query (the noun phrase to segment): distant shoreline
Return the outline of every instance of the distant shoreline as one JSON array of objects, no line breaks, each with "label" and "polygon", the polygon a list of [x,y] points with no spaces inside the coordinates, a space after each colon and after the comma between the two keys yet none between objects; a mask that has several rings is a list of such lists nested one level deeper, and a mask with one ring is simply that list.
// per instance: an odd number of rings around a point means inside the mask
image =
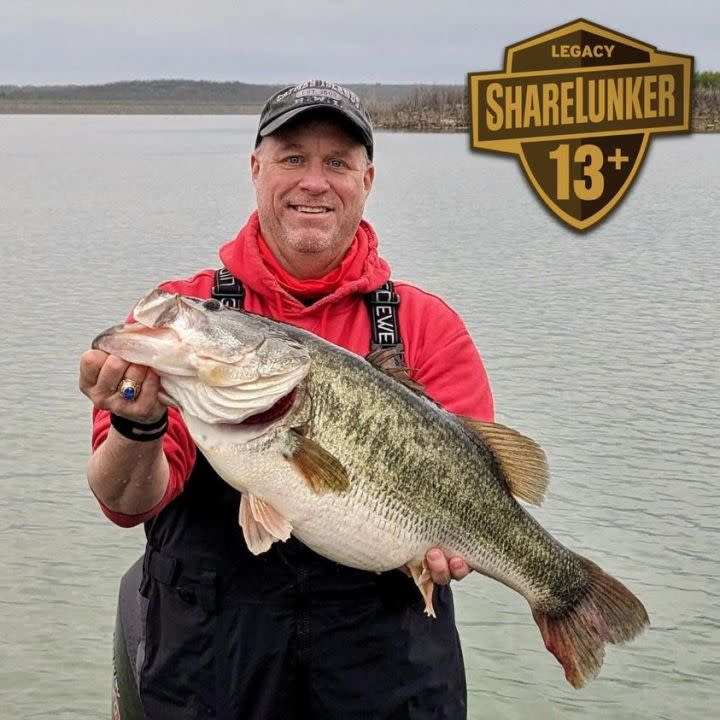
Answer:
[{"label": "distant shoreline", "polygon": [[4,101],[0,98],[0,115],[5,114],[100,114],[123,115],[248,115],[259,114],[262,106],[251,106],[226,103],[197,103],[170,104],[151,102],[129,103],[106,101],[93,102],[35,101]]},{"label": "distant shoreline", "polygon": [[[215,82],[180,80],[151,80],[122,82],[91,86],[20,86],[0,85],[0,115],[20,114],[155,115],[238,115],[259,114],[266,98],[281,86],[255,85],[237,82]],[[468,132],[467,97],[465,87],[460,85],[396,85],[378,84],[348,85],[363,99],[377,129],[422,132]],[[720,73],[696,73],[693,94],[693,132],[720,132]]]},{"label": "distant shoreline", "polygon": [[[106,102],[81,103],[73,102],[47,102],[43,101],[9,102],[0,100],[0,115],[204,115],[258,115],[262,106],[205,103],[191,104],[134,103],[130,105],[122,103]],[[373,124],[377,130],[387,130],[442,133],[468,132],[468,124],[457,117],[455,113],[444,114],[433,111],[411,113],[375,113]],[[711,133],[720,132],[720,112],[696,114],[693,116],[692,133]]]}]

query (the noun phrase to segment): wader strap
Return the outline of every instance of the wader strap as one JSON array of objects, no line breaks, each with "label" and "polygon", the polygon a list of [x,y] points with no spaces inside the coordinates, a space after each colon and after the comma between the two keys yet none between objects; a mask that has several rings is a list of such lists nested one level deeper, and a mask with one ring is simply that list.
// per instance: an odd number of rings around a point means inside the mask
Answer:
[{"label": "wader strap", "polygon": [[[399,347],[402,353],[403,347],[399,330],[398,311],[400,299],[394,288],[392,281],[388,281],[378,289],[364,295],[370,316],[371,334],[371,350],[382,348]],[[219,300],[223,305],[235,309],[243,309],[245,291],[242,282],[231,274],[229,270],[223,267],[215,272],[215,280],[212,292],[212,297]]]},{"label": "wader strap", "polygon": [[400,299],[394,288],[392,281],[388,281],[379,288],[365,296],[369,311],[372,336],[371,345],[371,350],[395,347],[403,348],[399,330],[398,315],[398,308]]}]

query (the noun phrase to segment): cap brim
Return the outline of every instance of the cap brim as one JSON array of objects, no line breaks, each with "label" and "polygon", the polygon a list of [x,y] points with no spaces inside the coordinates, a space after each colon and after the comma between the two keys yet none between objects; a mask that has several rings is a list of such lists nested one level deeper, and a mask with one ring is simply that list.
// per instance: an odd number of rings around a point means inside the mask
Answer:
[{"label": "cap brim", "polygon": [[258,137],[265,137],[275,132],[280,128],[291,120],[298,116],[311,111],[322,110],[331,112],[347,120],[352,126],[357,133],[363,144],[367,147],[372,147],[373,143],[372,136],[362,127],[360,119],[341,109],[321,103],[317,103],[291,109],[282,114],[270,122],[258,132]]}]

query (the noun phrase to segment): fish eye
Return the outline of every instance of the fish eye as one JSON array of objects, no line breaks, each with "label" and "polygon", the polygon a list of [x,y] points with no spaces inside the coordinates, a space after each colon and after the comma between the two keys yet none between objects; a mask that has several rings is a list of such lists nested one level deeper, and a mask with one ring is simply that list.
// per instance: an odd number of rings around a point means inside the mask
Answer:
[{"label": "fish eye", "polygon": [[222,308],[222,304],[219,300],[212,298],[214,299],[209,299],[203,302],[203,308],[207,310],[214,311],[220,310]]}]

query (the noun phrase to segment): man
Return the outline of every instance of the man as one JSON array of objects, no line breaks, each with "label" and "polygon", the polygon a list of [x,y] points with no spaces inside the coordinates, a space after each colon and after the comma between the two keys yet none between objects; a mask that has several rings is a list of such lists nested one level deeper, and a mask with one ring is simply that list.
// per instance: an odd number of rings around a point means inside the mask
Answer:
[{"label": "man", "polygon": [[[95,404],[92,458],[88,470],[89,483],[105,514],[122,527],[144,522],[148,541],[140,590],[145,619],[136,657],[143,708],[148,719],[214,717],[250,720],[313,718],[320,720],[465,718],[466,696],[463,665],[448,582],[470,572],[462,558],[446,558],[438,549],[429,551],[426,562],[435,582],[436,621],[424,616],[422,599],[411,579],[396,571],[378,575],[343,567],[319,556],[293,538],[256,557],[248,552],[237,522],[239,494],[220,480],[194,446],[177,411],[165,408],[158,398],[159,379],[152,371],[98,351],[87,351],[81,359],[80,388]],[[373,328],[365,299],[389,280],[391,270],[378,254],[376,232],[361,216],[374,179],[372,126],[364,108],[354,93],[331,83],[311,81],[276,92],[263,107],[251,167],[258,208],[235,239],[220,249],[222,263],[242,285],[244,308],[306,329],[361,355],[368,355]],[[397,316],[406,365],[428,395],[451,411],[485,420],[492,419],[492,399],[483,365],[461,319],[439,299],[405,283],[396,283]],[[219,275],[207,269],[188,279],[164,283],[164,289],[198,297],[211,297]]]}]

